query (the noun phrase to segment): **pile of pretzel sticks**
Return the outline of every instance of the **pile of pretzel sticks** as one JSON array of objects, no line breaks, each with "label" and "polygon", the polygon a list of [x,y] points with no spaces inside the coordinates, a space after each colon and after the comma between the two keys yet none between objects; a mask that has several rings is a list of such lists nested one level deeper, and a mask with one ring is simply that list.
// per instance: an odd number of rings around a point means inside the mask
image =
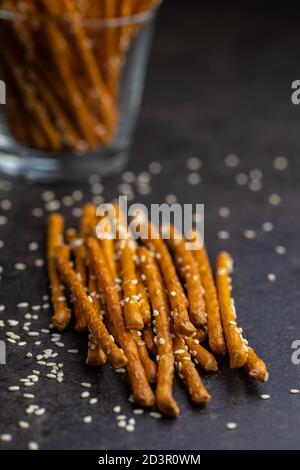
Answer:
[{"label": "pile of pretzel sticks", "polygon": [[0,9],[11,14],[10,20],[0,20],[0,45],[1,67],[4,71],[8,97],[6,109],[9,126],[14,137],[21,143],[32,148],[59,151],[69,149],[81,152],[100,148],[112,142],[117,130],[118,120],[118,93],[124,65],[130,45],[147,19],[147,13],[151,14],[158,4],[157,0],[0,0]]},{"label": "pile of pretzel sticks", "polygon": [[54,314],[51,321],[59,331],[65,330],[74,316],[75,330],[88,336],[87,364],[101,366],[109,361],[115,369],[126,367],[135,401],[139,406],[150,407],[155,404],[162,413],[176,417],[180,411],[172,393],[175,370],[186,386],[191,399],[195,404],[204,405],[212,398],[202,382],[200,371],[217,372],[218,366],[215,356],[228,354],[231,368],[244,368],[253,379],[265,382],[268,378],[267,367],[250,346],[238,326],[231,290],[232,259],[228,253],[222,252],[218,255],[216,265],[216,285],[214,279],[205,247],[190,251],[187,242],[170,226],[168,241],[164,239],[156,232],[152,237],[154,227],[147,223],[149,237],[136,241],[129,232],[120,209],[116,206],[114,221],[109,220],[104,224],[106,236],[112,228],[112,223],[117,227],[116,238],[100,237],[96,226],[104,219],[96,216],[96,207],[92,204],[85,204],[78,232],[73,229],[65,230],[63,217],[57,213],[49,216],[48,235],[48,266]]}]

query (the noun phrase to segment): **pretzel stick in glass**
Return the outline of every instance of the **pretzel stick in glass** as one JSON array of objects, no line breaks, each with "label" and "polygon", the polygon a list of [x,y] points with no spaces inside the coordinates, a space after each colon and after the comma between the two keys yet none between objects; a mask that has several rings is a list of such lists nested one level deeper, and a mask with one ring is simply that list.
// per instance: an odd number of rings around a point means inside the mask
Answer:
[{"label": "pretzel stick in glass", "polygon": [[163,281],[156,263],[148,250],[144,247],[139,247],[138,252],[141,269],[146,279],[150,300],[152,305],[156,332],[157,336],[157,343],[158,354],[157,358],[158,362],[158,367],[156,393],[157,405],[160,410],[164,413],[171,416],[178,416],[180,410],[172,394],[174,371],[174,361],[173,348],[169,320],[169,305],[164,290]]},{"label": "pretzel stick in glass", "polygon": [[91,264],[97,280],[98,289],[102,289],[106,304],[108,317],[112,324],[116,334],[116,339],[123,349],[128,360],[127,369],[136,403],[142,406],[151,406],[155,403],[155,398],[147,380],[144,369],[140,360],[135,342],[131,334],[126,328],[117,290],[106,264],[104,254],[96,239],[88,238],[86,244]]},{"label": "pretzel stick in glass", "polygon": [[240,331],[237,326],[235,309],[233,300],[231,296],[231,279],[230,275],[232,271],[232,259],[227,252],[222,252],[217,256],[216,271],[216,275],[217,289],[221,315],[222,323],[227,347],[230,358],[230,368],[240,368],[246,364],[248,357],[248,349],[242,336]]},{"label": "pretzel stick in glass", "polygon": [[67,305],[64,289],[58,274],[56,266],[56,255],[55,251],[57,247],[61,246],[63,237],[64,223],[63,217],[58,214],[53,214],[49,216],[48,223],[48,244],[47,251],[48,273],[50,282],[51,298],[54,314],[52,317],[52,322],[56,328],[62,331],[67,327],[71,319],[71,313]]},{"label": "pretzel stick in glass", "polygon": [[104,324],[94,308],[92,298],[88,296],[81,281],[78,278],[75,272],[71,267],[69,263],[67,253],[69,248],[65,246],[57,247],[57,265],[60,272],[72,295],[79,304],[81,309],[85,314],[88,327],[93,336],[97,342],[101,346],[114,368],[119,368],[125,366],[127,362],[124,352],[116,345],[112,336],[108,332]]},{"label": "pretzel stick in glass", "polygon": [[180,336],[175,335],[173,342],[173,347],[175,359],[176,368],[179,376],[185,383],[188,389],[191,398],[193,402],[199,405],[206,405],[210,401],[211,397],[204,385],[198,372],[194,364],[191,359],[191,357],[187,350],[184,340]]},{"label": "pretzel stick in glass", "polygon": [[[226,355],[226,347],[223,330],[217,292],[211,268],[208,256],[204,245],[202,242],[202,247],[192,251],[202,282],[204,288],[204,292],[207,312],[207,325],[209,345],[212,352],[221,355]],[[199,235],[194,231],[193,236],[199,237]],[[199,247],[201,241],[198,237]]]}]

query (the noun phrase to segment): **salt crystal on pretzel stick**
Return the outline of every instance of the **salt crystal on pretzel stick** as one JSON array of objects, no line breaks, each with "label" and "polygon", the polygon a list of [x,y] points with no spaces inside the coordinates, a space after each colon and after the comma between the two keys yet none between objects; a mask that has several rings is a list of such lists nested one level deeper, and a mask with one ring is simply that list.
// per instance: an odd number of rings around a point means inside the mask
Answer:
[{"label": "salt crystal on pretzel stick", "polygon": [[213,355],[203,347],[199,344],[195,343],[195,342],[194,338],[186,338],[185,342],[189,349],[190,354],[197,360],[197,364],[199,364],[202,369],[208,372],[214,372],[218,370],[218,366],[216,361]]},{"label": "salt crystal on pretzel stick", "polygon": [[156,393],[157,405],[160,411],[171,416],[178,416],[180,411],[178,406],[172,395],[174,371],[174,360],[172,340],[170,331],[169,306],[164,290],[163,282],[157,265],[150,253],[145,247],[140,247],[138,251],[140,261],[141,269],[146,278],[149,295],[153,310],[154,315],[155,327],[157,336],[158,362],[157,384]]},{"label": "salt crystal on pretzel stick", "polygon": [[179,236],[172,224],[167,230],[171,237],[167,241],[174,253],[175,261],[186,287],[189,304],[189,316],[192,323],[197,327],[205,326],[207,322],[206,306],[204,299],[204,292],[195,261],[191,253],[187,248],[184,238]]},{"label": "salt crystal on pretzel stick", "polygon": [[226,344],[230,358],[230,368],[240,368],[246,364],[248,357],[248,348],[244,342],[240,330],[237,328],[236,317],[233,300],[231,296],[231,279],[230,275],[232,271],[232,259],[227,252],[222,252],[217,256],[216,269],[216,275],[217,289],[221,315],[222,323],[225,336]]},{"label": "salt crystal on pretzel stick", "polygon": [[61,274],[73,296],[80,305],[86,316],[87,324],[90,331],[97,342],[103,349],[108,358],[111,362],[114,368],[119,368],[125,366],[127,362],[124,352],[115,344],[114,340],[107,330],[104,324],[98,315],[89,296],[86,292],[82,283],[78,278],[75,272],[71,267],[66,253],[69,249],[65,246],[57,248],[57,265]]},{"label": "salt crystal on pretzel stick", "polygon": [[136,345],[131,333],[126,328],[117,290],[106,264],[103,252],[97,241],[92,238],[88,238],[86,244],[88,250],[90,261],[96,277],[98,288],[102,289],[106,304],[108,317],[112,324],[116,334],[116,338],[123,349],[128,360],[127,369],[132,387],[133,393],[136,403],[142,406],[151,406],[155,403],[155,398],[147,380],[144,369],[141,363]]},{"label": "salt crystal on pretzel stick", "polygon": [[[216,287],[208,257],[204,244],[203,243],[201,248],[192,251],[192,255],[194,256],[197,267],[200,274],[204,290],[207,313],[207,324],[209,345],[212,352],[222,355],[226,354],[226,347],[221,319],[220,311]],[[195,232],[193,232],[193,236],[200,236]],[[199,246],[200,244],[200,237],[199,239]]]},{"label": "salt crystal on pretzel stick", "polygon": [[156,381],[157,373],[157,369],[156,364],[149,356],[145,343],[142,338],[142,337],[138,335],[137,331],[133,330],[132,329],[132,334],[137,346],[140,359],[145,371],[146,376],[149,383],[155,383]]},{"label": "salt crystal on pretzel stick", "polygon": [[191,359],[190,355],[186,349],[185,343],[183,339],[176,335],[173,340],[173,345],[175,360],[176,367],[179,377],[184,380],[189,392],[191,398],[193,402],[199,405],[206,405],[210,401],[211,397],[204,385],[198,372],[194,364]]},{"label": "salt crystal on pretzel stick", "polygon": [[56,328],[62,331],[67,327],[71,319],[71,312],[67,305],[64,290],[56,268],[56,256],[55,252],[56,248],[62,244],[64,225],[64,221],[62,216],[56,213],[49,216],[48,223],[48,243],[47,252],[48,272],[50,283],[51,297],[54,313],[52,321]]},{"label": "salt crystal on pretzel stick", "polygon": [[249,374],[252,378],[262,382],[267,382],[269,377],[269,375],[267,367],[265,363],[262,359],[258,357],[254,350],[250,347],[248,347],[248,358],[245,367]]},{"label": "salt crystal on pretzel stick", "polygon": [[187,308],[187,300],[179,280],[170,254],[165,244],[161,238],[157,238],[151,237],[151,233],[155,230],[154,227],[149,224],[148,229],[148,239],[146,240],[146,244],[152,252],[154,252],[159,265],[167,288],[170,304],[172,308],[173,314],[175,331],[179,334],[187,336],[191,336],[195,333],[196,329],[189,319]]}]

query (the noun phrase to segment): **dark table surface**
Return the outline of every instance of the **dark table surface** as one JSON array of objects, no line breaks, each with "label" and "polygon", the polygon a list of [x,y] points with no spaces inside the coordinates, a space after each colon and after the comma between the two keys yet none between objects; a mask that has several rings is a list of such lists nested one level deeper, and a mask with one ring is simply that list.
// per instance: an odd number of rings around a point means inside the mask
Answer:
[{"label": "dark table surface", "polygon": [[[6,308],[0,314],[6,325],[0,332],[0,339],[4,339],[7,331],[18,332],[28,345],[21,347],[7,342],[7,365],[0,365],[0,433],[11,433],[11,442],[0,442],[0,449],[24,449],[32,439],[44,449],[299,449],[300,395],[290,393],[290,389],[300,388],[300,367],[291,363],[292,341],[300,339],[299,172],[299,138],[300,108],[291,103],[291,82],[299,77],[300,34],[296,11],[281,8],[265,12],[260,8],[220,6],[213,3],[205,7],[196,2],[178,2],[168,0],[161,10],[148,76],[143,107],[128,168],[136,174],[147,170],[151,162],[160,161],[163,172],[151,178],[151,194],[141,195],[139,185],[133,184],[136,201],[161,203],[170,194],[176,195],[180,203],[204,203],[206,243],[212,260],[220,249],[228,249],[235,259],[234,292],[239,320],[249,341],[269,365],[270,377],[268,384],[253,383],[240,371],[230,371],[224,362],[216,375],[205,375],[204,380],[213,398],[204,410],[192,406],[182,385],[176,381],[175,394],[181,408],[180,418],[155,420],[146,412],[136,418],[136,432],[130,433],[118,427],[113,407],[120,404],[122,413],[131,418],[134,407],[127,399],[130,391],[126,376],[112,372],[110,365],[97,370],[85,366],[86,340],[72,331],[63,334],[64,349],[55,347],[47,334],[29,338],[21,328],[26,311],[39,315],[32,329],[47,328],[51,312],[46,308],[33,311],[32,306],[46,304],[42,297],[48,293],[45,266],[37,266],[36,259],[44,259],[46,220],[49,210],[58,204],[45,204],[45,190],[55,192],[55,201],[66,201],[63,196],[73,194],[72,207],[60,205],[70,227],[78,223],[77,208],[92,198],[95,187],[87,182],[75,187],[30,185],[1,176],[0,253],[2,272],[0,302]],[[59,353],[56,361],[64,364],[65,381],[60,384],[44,377],[49,370],[36,364],[35,355],[49,346]],[[202,159],[201,182],[191,185],[187,160],[192,157]],[[238,184],[236,178],[239,173],[249,174],[254,168],[263,171],[262,183]],[[107,200],[117,196],[121,176],[103,182],[103,196]],[[18,381],[33,369],[41,370],[39,383],[27,389]],[[95,406],[80,397],[82,391],[81,382],[91,382],[91,396],[99,399]],[[46,409],[44,416],[26,415],[25,411],[30,402]],[[288,168],[280,171],[274,165],[274,158],[284,155],[288,160]],[[229,168],[224,159],[231,152],[239,156],[239,166]],[[220,216],[219,207],[230,208],[230,216],[226,218]],[[30,429],[18,429],[19,420],[30,421]],[[281,197],[278,206],[270,203],[272,193]],[[24,400],[23,392],[35,393],[35,400]],[[237,422],[237,429],[230,431],[225,427],[228,422]],[[29,251],[29,242],[38,242],[38,251]],[[30,303],[29,309],[16,308],[22,300]],[[18,326],[8,326],[7,319],[21,320]],[[20,391],[8,392],[9,385],[21,385]],[[93,416],[92,424],[83,424],[83,416]],[[277,246],[286,247],[286,254],[277,254]],[[17,270],[15,263],[25,263],[26,270]],[[80,353],[73,355],[66,351],[77,347]],[[220,239],[219,231],[227,232],[227,239]],[[277,275],[274,283],[268,279],[269,273]],[[261,400],[261,394],[270,394],[270,400]],[[28,350],[34,354],[32,359],[25,357]],[[44,211],[40,215],[33,208],[39,208]]]}]

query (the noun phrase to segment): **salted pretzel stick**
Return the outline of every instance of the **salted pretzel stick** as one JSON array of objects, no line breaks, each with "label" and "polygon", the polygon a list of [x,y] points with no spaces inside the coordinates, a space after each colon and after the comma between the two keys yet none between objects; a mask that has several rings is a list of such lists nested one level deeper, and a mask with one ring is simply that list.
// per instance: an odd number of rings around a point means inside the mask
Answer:
[{"label": "salted pretzel stick", "polygon": [[71,293],[81,307],[81,310],[85,312],[87,323],[90,331],[97,342],[103,349],[108,358],[111,362],[114,368],[119,368],[125,366],[127,362],[124,352],[115,344],[114,340],[107,330],[104,324],[98,315],[94,307],[92,298],[88,296],[81,281],[78,278],[75,272],[71,267],[65,254],[68,249],[65,245],[57,249],[57,265],[61,274]]},{"label": "salted pretzel stick", "polygon": [[221,315],[222,323],[225,336],[226,344],[230,358],[230,368],[240,368],[246,364],[248,357],[248,348],[245,343],[240,331],[237,326],[236,317],[233,300],[231,296],[231,279],[230,275],[232,271],[232,260],[230,256],[227,252],[222,252],[217,256],[216,269],[216,275],[217,289]]},{"label": "salted pretzel stick", "polygon": [[147,379],[149,383],[155,383],[156,381],[157,373],[157,369],[156,364],[149,356],[145,343],[142,338],[143,337],[139,336],[137,331],[133,330],[132,334],[137,346],[139,356],[142,364],[144,368]]},{"label": "salted pretzel stick", "polygon": [[202,369],[208,372],[214,372],[218,370],[218,366],[216,361],[213,355],[203,347],[193,338],[186,338],[185,342],[189,349],[189,353],[195,358],[195,362],[200,365]]},{"label": "salted pretzel stick", "polygon": [[173,225],[167,228],[171,238],[167,241],[174,253],[176,263],[179,269],[181,276],[185,283],[186,287],[189,304],[189,316],[192,323],[197,327],[205,326],[207,322],[206,308],[203,293],[204,293],[201,281],[194,258],[186,246],[185,240],[177,233]]},{"label": "salted pretzel stick", "polygon": [[199,342],[200,343],[204,342],[206,338],[207,334],[205,329],[197,329],[196,333],[193,337],[193,339],[197,339]]},{"label": "salted pretzel stick", "polygon": [[[226,354],[226,347],[221,319],[219,304],[214,280],[209,260],[204,244],[202,242],[202,247],[192,251],[202,282],[204,291],[207,313],[207,324],[209,345],[212,352],[222,355]],[[200,237],[194,231],[193,235]],[[200,238],[198,239],[200,247]]]},{"label": "salted pretzel stick", "polygon": [[141,269],[146,278],[149,295],[153,310],[155,328],[157,337],[158,361],[158,368],[156,393],[157,405],[160,410],[164,413],[171,416],[178,416],[180,411],[178,406],[172,395],[174,368],[174,360],[172,342],[169,321],[169,305],[164,290],[163,282],[157,265],[150,253],[145,247],[139,247],[138,252]]},{"label": "salted pretzel stick", "polygon": [[98,289],[102,289],[106,304],[108,317],[112,324],[116,334],[116,338],[123,349],[128,360],[127,369],[136,403],[142,406],[151,406],[155,403],[155,398],[147,380],[144,369],[141,363],[136,345],[131,333],[126,328],[116,286],[112,279],[106,264],[103,252],[96,239],[88,238],[86,244],[91,264],[97,281]]},{"label": "salted pretzel stick", "polygon": [[155,343],[154,340],[151,324],[149,323],[150,324],[146,325],[143,331],[143,338],[146,346],[149,352],[151,352],[155,357],[157,354],[157,348]]},{"label": "salted pretzel stick", "polygon": [[[154,237],[146,239],[146,244],[149,248],[152,251],[156,254],[156,258],[160,266],[163,277],[167,288],[169,300],[172,308],[173,314],[175,331],[179,334],[187,336],[191,336],[195,333],[196,329],[189,319],[186,305],[188,304],[182,287],[179,280],[170,254],[164,242],[159,238],[152,238]],[[148,233],[155,229],[149,224],[148,229]]]},{"label": "salted pretzel stick", "polygon": [[173,340],[173,345],[175,360],[176,368],[179,376],[185,383],[188,389],[191,398],[193,402],[199,405],[206,405],[210,401],[211,397],[204,385],[198,372],[194,364],[191,359],[190,355],[186,349],[185,343],[183,339],[176,335]]},{"label": "salted pretzel stick", "polygon": [[52,317],[52,322],[56,328],[62,331],[67,327],[71,319],[71,313],[67,305],[65,296],[64,287],[63,287],[56,268],[56,255],[55,250],[62,244],[62,240],[64,227],[64,222],[63,217],[58,214],[53,214],[49,216],[48,223],[48,245],[47,250],[48,272],[50,282],[51,298],[54,314]]},{"label": "salted pretzel stick", "polygon": [[133,258],[134,249],[133,249],[131,240],[122,240],[120,243],[121,246],[120,251],[120,261],[122,284],[124,307],[124,315],[127,328],[135,330],[142,330],[144,326],[143,318],[140,311],[140,307],[137,286],[138,281],[136,277],[135,266]]},{"label": "salted pretzel stick", "polygon": [[269,375],[267,367],[265,363],[262,359],[258,357],[254,350],[250,347],[248,347],[248,358],[245,366],[251,378],[263,382],[267,382],[269,377]]},{"label": "salted pretzel stick", "polygon": [[112,231],[112,221],[109,220],[109,218],[104,216],[99,218],[98,222],[103,223],[105,218],[105,224],[103,227],[103,234],[99,233],[99,230],[97,230],[97,235],[106,260],[110,271],[110,273],[113,279],[117,279],[117,271],[115,257],[114,240],[104,236],[110,234]]},{"label": "salted pretzel stick", "polygon": [[[88,347],[88,351],[86,363],[90,365],[101,365],[105,364],[106,360],[106,355],[102,349],[101,346],[97,345],[96,341],[92,335],[90,335]],[[103,321],[103,313],[100,300],[99,300],[97,292],[97,287],[95,278],[90,265],[89,267],[88,292],[93,301],[93,304],[97,314]]]},{"label": "salted pretzel stick", "polygon": [[137,294],[139,298],[139,307],[140,311],[143,321],[144,325],[146,325],[151,322],[151,309],[146,291],[140,274],[136,266],[136,273],[135,271],[137,282]]}]

